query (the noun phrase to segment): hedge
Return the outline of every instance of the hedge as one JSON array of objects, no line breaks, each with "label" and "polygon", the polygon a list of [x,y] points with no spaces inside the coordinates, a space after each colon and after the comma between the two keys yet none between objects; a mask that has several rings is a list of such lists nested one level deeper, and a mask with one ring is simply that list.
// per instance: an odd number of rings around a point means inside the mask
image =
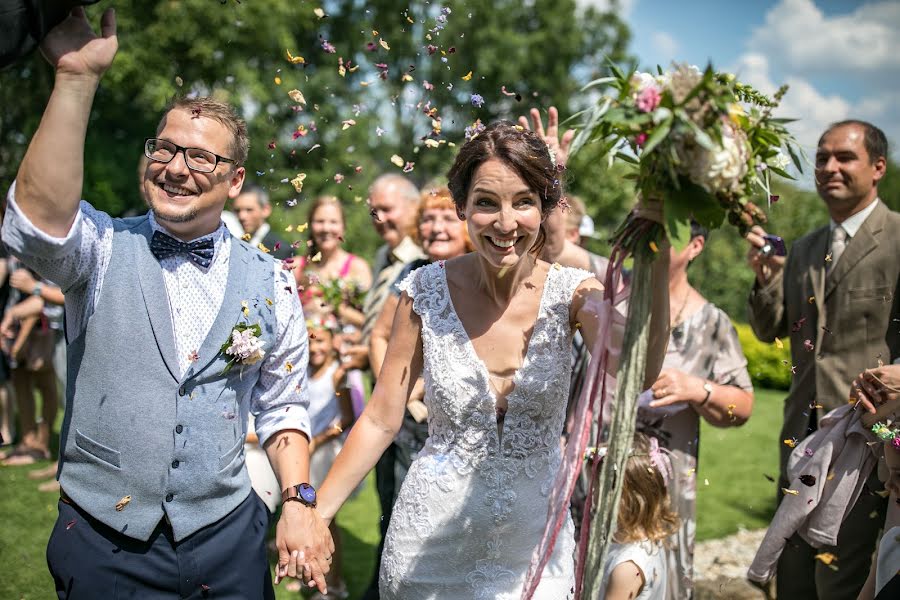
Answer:
[{"label": "hedge", "polygon": [[791,379],[790,345],[788,339],[781,340],[784,347],[780,348],[774,343],[765,343],[758,340],[749,324],[734,323],[739,339],[748,362],[748,370],[754,386],[771,389],[786,390],[790,389]]}]

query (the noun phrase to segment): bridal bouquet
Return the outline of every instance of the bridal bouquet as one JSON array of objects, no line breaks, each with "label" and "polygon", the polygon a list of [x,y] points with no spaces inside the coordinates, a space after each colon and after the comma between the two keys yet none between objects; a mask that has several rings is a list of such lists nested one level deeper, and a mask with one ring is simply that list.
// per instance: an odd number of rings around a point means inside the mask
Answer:
[{"label": "bridal bouquet", "polygon": [[681,246],[688,241],[691,217],[709,229],[720,227],[725,218],[743,233],[766,220],[765,214],[752,199],[761,196],[771,202],[778,199],[771,194],[770,178],[772,174],[793,179],[786,170],[791,162],[801,171],[799,144],[785,127],[792,120],[775,118],[771,114],[787,90],[784,85],[771,98],[736,80],[733,75],[715,72],[710,66],[702,72],[695,66],[675,64],[669,72],[659,68],[656,75],[636,71],[628,75],[613,65],[613,76],[595,80],[584,89],[609,86],[594,107],[580,113],[582,124],[573,144],[572,153],[589,142],[601,143],[604,155],[637,164],[637,187],[644,197],[663,200],[667,232],[674,245]]}]

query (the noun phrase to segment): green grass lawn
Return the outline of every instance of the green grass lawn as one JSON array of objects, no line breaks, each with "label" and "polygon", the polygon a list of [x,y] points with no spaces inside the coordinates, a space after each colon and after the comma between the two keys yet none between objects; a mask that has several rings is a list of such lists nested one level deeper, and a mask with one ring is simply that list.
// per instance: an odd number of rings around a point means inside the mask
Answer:
[{"label": "green grass lawn", "polygon": [[[698,539],[711,539],[730,534],[740,527],[757,528],[766,526],[774,510],[775,484],[766,479],[765,475],[775,476],[777,472],[778,434],[780,429],[783,392],[757,391],[753,416],[743,428],[719,429],[703,427],[701,435],[701,453],[698,480]],[[56,496],[37,492],[37,483],[26,477],[32,467],[0,468],[0,558],[5,566],[4,576],[0,578],[0,599],[42,599],[54,597],[52,581],[46,569],[45,556],[46,541],[56,517]],[[337,519],[342,529],[345,550],[344,567],[352,598],[357,598],[368,582],[374,567],[374,550],[377,542],[379,513],[372,477],[361,493],[344,507]],[[297,598],[296,594],[287,593],[281,585],[276,591],[278,599]]]}]

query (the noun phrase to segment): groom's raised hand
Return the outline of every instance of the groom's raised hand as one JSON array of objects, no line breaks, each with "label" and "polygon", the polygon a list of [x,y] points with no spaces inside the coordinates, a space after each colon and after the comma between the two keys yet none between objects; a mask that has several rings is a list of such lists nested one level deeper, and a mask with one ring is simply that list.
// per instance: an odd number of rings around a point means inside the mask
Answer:
[{"label": "groom's raised hand", "polygon": [[282,508],[282,513],[276,528],[276,545],[279,555],[275,578],[276,586],[283,578],[291,577],[300,579],[311,587],[316,586],[322,594],[327,594],[327,586],[325,576],[330,569],[332,557],[335,547],[328,526],[320,517],[315,509],[294,501],[287,501]]},{"label": "groom's raised hand", "polygon": [[99,79],[112,63],[118,48],[115,11],[111,8],[106,10],[101,17],[101,36],[97,36],[87,19],[84,9],[77,6],[67,18],[49,32],[40,45],[41,51],[50,64],[55,68],[58,75]]}]

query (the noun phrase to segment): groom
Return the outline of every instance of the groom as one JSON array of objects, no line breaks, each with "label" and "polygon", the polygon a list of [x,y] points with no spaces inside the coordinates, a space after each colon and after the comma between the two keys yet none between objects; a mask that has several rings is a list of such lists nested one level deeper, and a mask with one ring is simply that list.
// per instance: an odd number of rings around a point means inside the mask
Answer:
[{"label": "groom", "polygon": [[152,210],[147,216],[116,220],[81,201],[85,134],[94,94],[117,49],[115,17],[110,9],[102,17],[102,37],[96,37],[80,8],[47,35],[41,49],[56,70],[54,90],[9,194],[2,239],[23,262],[65,290],[68,363],[67,403],[61,438],[59,517],[48,544],[48,562],[60,598],[274,598],[265,550],[268,510],[251,489],[243,457],[244,426],[248,411],[255,413],[257,433],[283,489],[284,507],[275,535],[280,559],[276,582],[283,576],[313,578],[323,592],[333,544],[316,512],[314,492],[308,487],[307,334],[292,277],[274,259],[229,236],[220,218],[225,201],[240,194],[248,148],[246,125],[228,105],[205,98],[175,101],[143,148],[149,161],[141,184]]}]

